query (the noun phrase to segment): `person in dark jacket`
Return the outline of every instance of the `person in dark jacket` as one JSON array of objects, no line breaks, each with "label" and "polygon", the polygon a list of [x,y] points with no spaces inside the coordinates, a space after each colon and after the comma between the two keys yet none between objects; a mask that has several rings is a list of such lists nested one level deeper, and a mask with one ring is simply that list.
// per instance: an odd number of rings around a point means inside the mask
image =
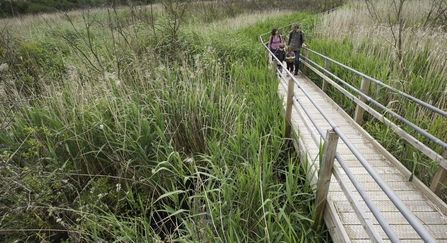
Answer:
[{"label": "person in dark jacket", "polygon": [[291,29],[292,29],[289,35],[288,44],[288,46],[292,46],[293,49],[295,54],[295,70],[294,75],[298,75],[299,63],[300,51],[301,47],[305,47],[306,46],[305,41],[304,34],[299,28],[298,24],[294,23],[293,25],[292,23]]},{"label": "person in dark jacket", "polygon": [[283,43],[279,44],[279,48],[276,50],[274,54],[279,61],[277,64],[278,69],[281,71],[282,71],[282,64],[286,57],[286,53],[284,49],[285,45],[286,44]]}]

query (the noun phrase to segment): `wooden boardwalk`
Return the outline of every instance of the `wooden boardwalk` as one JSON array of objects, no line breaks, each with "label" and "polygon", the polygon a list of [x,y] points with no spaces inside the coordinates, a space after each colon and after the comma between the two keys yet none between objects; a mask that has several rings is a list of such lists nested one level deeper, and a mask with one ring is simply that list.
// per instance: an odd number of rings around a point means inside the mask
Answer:
[{"label": "wooden boardwalk", "polygon": [[[301,74],[295,77],[301,88],[295,84],[294,91],[296,95],[292,112],[292,130],[297,136],[295,145],[300,151],[301,156],[311,162],[312,166],[309,178],[316,183],[316,172],[319,166],[319,147],[318,140],[322,141],[321,136],[311,122],[312,118],[325,133],[332,128],[303,92],[304,89],[324,112],[349,140],[405,205],[424,226],[435,240],[434,242],[447,242],[447,206],[415,177],[412,182],[409,181],[410,173],[407,169],[381,146],[311,81]],[[334,242],[396,242],[389,238],[347,176],[336,159],[334,166],[334,172],[331,179],[324,219]],[[361,185],[366,193],[379,210],[392,230],[401,242],[424,242],[419,235],[379,186],[345,144],[339,140],[337,147],[337,151]],[[287,85],[284,81],[279,84],[278,93],[284,100],[284,108],[286,105]],[[372,239],[366,229],[365,222],[370,222],[376,232],[380,236],[378,240]],[[358,219],[359,212],[354,210],[353,204],[358,204],[363,211],[364,224]],[[339,183],[343,182],[347,187],[353,198],[348,198]],[[297,97],[303,103],[305,108],[311,116],[311,120],[301,107],[296,101]],[[334,175],[340,175],[340,181]]]}]

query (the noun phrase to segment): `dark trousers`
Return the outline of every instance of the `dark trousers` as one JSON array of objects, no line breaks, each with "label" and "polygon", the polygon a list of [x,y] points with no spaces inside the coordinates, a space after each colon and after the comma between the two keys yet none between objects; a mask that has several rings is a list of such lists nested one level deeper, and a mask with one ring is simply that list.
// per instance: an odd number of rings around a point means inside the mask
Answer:
[{"label": "dark trousers", "polygon": [[274,55],[275,57],[275,53],[277,49],[274,49],[270,48],[270,51],[274,54],[272,56],[272,60],[275,60]]},{"label": "dark trousers", "polygon": [[292,73],[294,69],[294,63],[292,62],[287,62],[287,70]]},{"label": "dark trousers", "polygon": [[295,55],[295,74],[298,73],[300,61],[299,62],[300,54],[300,50],[296,50],[294,51]]}]

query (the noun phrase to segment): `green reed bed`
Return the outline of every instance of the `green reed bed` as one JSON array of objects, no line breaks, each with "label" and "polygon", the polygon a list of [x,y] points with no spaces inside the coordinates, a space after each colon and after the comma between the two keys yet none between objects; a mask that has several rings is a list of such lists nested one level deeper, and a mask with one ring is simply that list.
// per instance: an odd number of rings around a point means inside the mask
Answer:
[{"label": "green reed bed", "polygon": [[[431,86],[437,84],[442,87],[442,79],[436,77],[429,82],[420,76],[411,73],[407,81],[398,78],[392,66],[393,61],[386,62],[376,56],[370,55],[369,57],[365,55],[366,50],[353,50],[351,43],[323,40],[321,41],[312,41],[312,48],[324,50],[322,53],[343,64],[347,65],[389,85],[438,107],[444,107],[445,94],[441,91],[437,91]],[[384,106],[439,138],[444,138],[447,131],[444,127],[446,123],[445,117],[436,114],[411,102],[407,99],[382,87],[371,84],[368,96],[374,99]],[[405,165],[412,171],[414,162],[413,153],[418,155],[418,166],[416,173],[420,179],[429,185],[436,169],[436,164],[416,149],[410,146],[402,139],[370,115],[364,115],[364,127]],[[354,115],[356,104],[339,91],[330,85],[327,92],[337,103],[341,105],[348,114]],[[354,87],[359,89],[361,84],[361,77],[355,74],[346,72],[343,68],[331,64],[330,71]],[[375,107],[387,118],[393,121],[409,133],[439,153],[443,153],[442,149],[404,124],[398,121],[390,115],[385,115],[384,111]],[[321,78],[315,76],[316,82],[321,88],[322,82]],[[309,58],[319,60],[315,55],[309,55]],[[334,43],[341,49],[333,50]],[[320,60],[318,64],[324,67],[324,61]],[[353,95],[358,93],[346,87]],[[312,77],[311,73],[307,74]]]},{"label": "green reed bed", "polygon": [[[12,122],[0,132],[0,177],[2,181],[0,201],[1,242],[18,240],[64,242],[200,242],[315,242],[328,241],[327,230],[312,231],[314,188],[305,179],[306,172],[283,133],[282,103],[276,94],[277,82],[267,64],[257,39],[258,34],[271,30],[272,18],[279,26],[302,16],[272,12],[246,15],[227,21],[231,24],[224,29],[211,23],[199,27],[187,25],[180,31],[170,49],[154,42],[152,30],[139,21],[116,28],[103,24],[120,24],[131,19],[125,14],[108,15],[105,19],[94,21],[92,15],[70,15],[71,19],[54,17],[54,24],[39,25],[29,22],[33,29],[48,28],[52,30],[44,39],[23,28],[17,29],[28,44],[26,52],[37,53],[47,61],[55,51],[62,53],[61,68],[48,73],[37,73],[46,63],[34,63],[32,77],[35,82],[29,93],[11,92],[7,99],[25,99],[31,94],[34,99],[14,108]],[[161,30],[157,35],[162,41],[173,37]],[[12,83],[2,89],[13,90],[19,86]],[[51,43],[54,49],[43,49],[44,43]],[[21,78],[22,73],[18,72],[7,79]],[[19,34],[11,31],[11,36],[20,40]],[[3,106],[2,114],[8,114],[7,106]]]},{"label": "green reed bed", "polygon": [[[385,83],[398,90],[402,91],[446,111],[446,85],[445,81],[446,69],[444,54],[446,50],[444,43],[446,36],[442,30],[443,26],[437,27],[430,26],[422,27],[422,21],[425,17],[419,2],[413,1],[407,2],[403,9],[401,17],[406,21],[401,37],[402,49],[398,48],[395,41],[397,37],[397,26],[390,22],[388,16],[396,16],[389,7],[390,1],[377,1],[375,4],[379,18],[372,18],[363,2],[353,2],[330,14],[322,15],[316,19],[311,38],[307,44],[310,48]],[[403,163],[423,181],[424,181],[428,186],[438,166],[404,141],[378,121],[365,114],[365,122],[364,127]],[[401,96],[376,85],[370,85],[369,96],[388,108],[434,135],[442,140],[447,132],[446,118],[418,106]],[[352,116],[356,105],[333,88],[329,88],[328,93]],[[347,74],[332,64],[329,69],[338,76],[356,88],[360,88],[361,78],[351,74]],[[389,115],[383,115],[394,121],[405,130],[439,153],[443,153],[442,148],[429,141]],[[317,58],[320,66],[324,66],[324,61]]]}]

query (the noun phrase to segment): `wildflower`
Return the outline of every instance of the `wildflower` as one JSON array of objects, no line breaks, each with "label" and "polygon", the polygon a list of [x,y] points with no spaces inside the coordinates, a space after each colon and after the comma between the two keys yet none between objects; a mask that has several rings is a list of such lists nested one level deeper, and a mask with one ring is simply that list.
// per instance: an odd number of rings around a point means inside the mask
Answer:
[{"label": "wildflower", "polygon": [[116,185],[116,192],[119,192],[121,189],[121,184],[119,183],[117,184]]}]

